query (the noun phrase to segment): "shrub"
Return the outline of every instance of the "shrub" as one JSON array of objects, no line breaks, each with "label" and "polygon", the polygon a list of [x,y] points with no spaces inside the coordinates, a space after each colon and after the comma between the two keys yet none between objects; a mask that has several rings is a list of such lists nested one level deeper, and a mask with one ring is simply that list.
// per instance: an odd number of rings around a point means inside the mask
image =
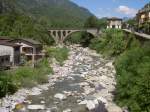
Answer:
[{"label": "shrub", "polygon": [[120,54],[126,49],[126,45],[127,41],[125,37],[125,36],[121,30],[112,29],[108,29],[106,30],[105,30],[103,34],[98,39],[94,39],[91,41],[90,48],[94,49],[99,52],[103,53],[104,55],[111,56],[115,56]]},{"label": "shrub", "polygon": [[80,43],[82,40],[82,33],[80,32],[76,33],[75,33],[67,37],[65,41],[66,41],[66,43],[76,44],[80,44]]},{"label": "shrub", "polygon": [[69,50],[65,47],[61,48],[47,48],[47,50],[49,57],[54,58],[62,65],[64,61],[68,59],[68,56]]},{"label": "shrub", "polygon": [[5,72],[1,71],[0,74],[0,97],[4,97],[7,93],[8,95],[13,93],[18,89],[18,85],[14,82],[12,77],[8,74]]},{"label": "shrub", "polygon": [[48,81],[48,74],[51,73],[52,73],[52,68],[50,67],[49,66],[48,60],[46,59],[44,59],[37,63],[37,64],[35,68],[30,68],[32,67],[26,66],[20,67],[16,69],[8,71],[0,72],[0,97],[4,97],[7,94],[12,94],[17,91],[18,88],[22,87],[26,88],[30,88],[36,86],[37,84],[41,84],[49,82]]},{"label": "shrub", "polygon": [[[144,47],[139,46],[133,47],[126,51],[117,59],[115,64],[117,72],[117,87],[116,102],[121,106],[128,106],[131,112],[149,112],[150,110],[150,69],[150,49],[148,44],[146,44],[142,46]],[[139,43],[136,41],[132,44],[135,45],[135,43]]]}]

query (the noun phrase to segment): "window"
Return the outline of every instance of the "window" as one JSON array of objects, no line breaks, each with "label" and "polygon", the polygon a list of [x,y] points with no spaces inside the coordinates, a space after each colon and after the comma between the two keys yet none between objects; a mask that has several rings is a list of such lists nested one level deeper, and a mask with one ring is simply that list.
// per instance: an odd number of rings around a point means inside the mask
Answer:
[{"label": "window", "polygon": [[114,25],[112,25],[112,28],[116,28],[116,26]]},{"label": "window", "polygon": [[6,61],[8,62],[9,61],[9,57],[6,57],[5,60]]},{"label": "window", "polygon": [[4,63],[4,58],[2,56],[1,62]]},{"label": "window", "polygon": [[16,46],[15,51],[19,51],[20,49],[21,48],[17,47]]},{"label": "window", "polygon": [[141,19],[144,19],[145,18],[145,14],[143,14],[142,16],[141,14]]}]

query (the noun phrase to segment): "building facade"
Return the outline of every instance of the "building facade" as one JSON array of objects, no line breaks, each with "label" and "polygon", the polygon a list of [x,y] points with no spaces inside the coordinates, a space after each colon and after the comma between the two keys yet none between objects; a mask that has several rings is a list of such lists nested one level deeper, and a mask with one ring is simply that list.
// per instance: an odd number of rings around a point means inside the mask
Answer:
[{"label": "building facade", "polygon": [[44,55],[44,53],[42,53],[42,48],[43,50],[42,44],[34,40],[30,39],[17,39],[9,41],[13,43],[21,46],[20,49],[20,53],[25,56],[27,61],[32,61],[33,66],[34,64],[34,62],[39,59],[43,57]]},{"label": "building facade", "polygon": [[20,47],[20,46],[16,44],[9,43],[5,42],[6,43],[0,43],[0,62],[2,66],[10,65],[11,66],[16,66],[20,64],[20,49],[19,51]]},{"label": "building facade", "polygon": [[7,55],[8,54],[4,55],[6,54],[1,54],[0,57],[0,69],[10,68],[11,65],[10,60],[10,55],[9,54]]},{"label": "building facade", "polygon": [[107,25],[108,23],[107,28],[111,28],[120,29],[122,28],[122,19],[114,17],[110,18],[108,18],[107,21]]},{"label": "building facade", "polygon": [[150,22],[150,3],[146,4],[141,10],[139,10],[136,16],[137,18],[138,24],[141,25],[147,22]]}]

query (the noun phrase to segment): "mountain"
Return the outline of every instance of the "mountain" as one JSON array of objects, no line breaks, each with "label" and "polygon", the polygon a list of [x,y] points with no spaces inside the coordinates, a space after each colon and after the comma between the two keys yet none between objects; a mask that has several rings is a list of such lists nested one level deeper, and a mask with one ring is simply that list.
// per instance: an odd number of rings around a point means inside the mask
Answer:
[{"label": "mountain", "polygon": [[63,28],[61,27],[68,28],[73,28],[78,27],[78,28],[82,27],[86,20],[88,18],[93,15],[86,9],[81,7],[80,7],[74,3],[69,0],[0,0],[0,36],[8,36],[16,38],[32,38],[40,41],[47,44],[51,44],[52,40],[49,36],[47,30],[53,27],[56,28]]},{"label": "mountain", "polygon": [[[29,16],[36,19],[40,20],[44,20],[45,21],[53,27],[78,27],[82,26],[86,19],[90,16],[92,16],[92,14],[86,9],[82,7],[80,7],[74,3],[69,0],[1,0],[4,1],[14,1],[14,4],[13,4],[17,11],[24,13]],[[13,6],[11,5],[10,5],[11,7]]]},{"label": "mountain", "polygon": [[122,21],[127,21],[133,18],[126,17],[121,18],[124,20]]}]

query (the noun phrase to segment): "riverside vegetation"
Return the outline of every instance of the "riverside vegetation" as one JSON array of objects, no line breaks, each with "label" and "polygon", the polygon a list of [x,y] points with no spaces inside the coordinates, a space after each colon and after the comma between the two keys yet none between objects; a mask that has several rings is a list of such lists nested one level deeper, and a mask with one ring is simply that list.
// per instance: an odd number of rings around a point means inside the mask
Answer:
[{"label": "riverside vegetation", "polygon": [[18,89],[23,87],[26,88],[30,88],[35,86],[39,84],[48,83],[48,75],[53,73],[53,71],[51,67],[50,66],[50,62],[49,62],[52,58],[56,58],[57,61],[61,64],[63,64],[63,61],[67,59],[68,55],[68,51],[67,48],[51,48],[49,47],[47,51],[50,57],[48,57],[38,62],[35,66],[35,68],[32,68],[26,65],[22,67],[19,67],[19,68],[7,71],[0,71],[0,97],[4,97],[6,94],[9,95],[15,93]]},{"label": "riverside vegetation", "polygon": [[19,67],[19,68],[7,71],[4,71],[0,72],[0,97],[4,97],[7,93],[7,95],[15,93],[19,88],[23,87],[28,88],[28,87],[30,88],[36,86],[38,84],[40,84],[48,82],[47,74],[49,74],[53,71],[52,70],[49,66],[48,61],[47,59],[44,59],[42,60],[37,64],[35,68],[34,68],[27,66]]},{"label": "riverside vegetation", "polygon": [[98,52],[104,54],[104,56],[115,57],[115,66],[117,74],[116,76],[117,80],[117,85],[115,95],[116,95],[115,99],[116,103],[123,107],[123,106],[127,106],[130,112],[150,112],[150,46],[150,42],[145,42],[141,44],[133,35],[128,36],[127,38],[121,30],[106,30],[104,34],[103,34],[101,38],[96,38],[91,40],[90,48],[94,49]]},{"label": "riverside vegetation", "polygon": [[47,50],[48,56],[51,58],[55,58],[56,60],[57,61],[58,61],[60,65],[63,65],[64,60],[67,60],[68,59],[68,55],[69,51],[66,47],[60,48],[56,48],[52,47],[54,48],[50,47],[52,48],[48,47],[46,48]]},{"label": "riverside vegetation", "polygon": [[[116,95],[115,102],[121,106],[127,106],[131,112],[150,112],[150,51],[150,42],[145,42],[141,44],[132,34],[128,37],[125,36],[122,31],[118,30],[107,30],[100,36],[103,38],[95,38],[89,41],[91,39],[90,35],[84,34],[80,36],[81,34],[77,34],[72,38],[68,39],[73,43],[79,43],[85,46],[89,46],[91,49],[95,49],[98,53],[102,53],[106,57],[115,57],[115,65],[117,73],[116,77],[117,79],[117,86],[115,94]],[[35,11],[37,8],[37,3],[33,0],[32,1],[33,4],[31,4],[30,0],[22,0],[25,2],[20,6],[15,6],[16,1],[10,0],[2,0],[0,3],[0,35],[11,36],[15,38],[22,37],[27,37],[36,39],[45,44],[52,44],[53,40],[49,37],[46,31],[50,27],[65,27],[72,26],[83,27],[82,23],[85,22],[85,16],[81,17],[82,18],[78,20],[74,19],[77,18],[87,11],[82,10],[80,15],[72,16],[68,14],[74,14],[74,12],[67,12],[66,18],[61,18],[64,13],[60,13],[59,17],[56,16],[56,13],[52,12],[48,17],[43,15],[45,11],[45,5],[39,8],[40,16]],[[47,74],[51,74],[52,70],[49,66],[48,59],[44,59],[44,61],[42,61],[33,69],[26,66],[18,68],[14,71],[0,71],[0,97],[2,97],[6,94],[12,94],[17,91],[21,87],[32,87],[39,83],[47,82]],[[60,49],[56,48],[48,48],[48,54],[53,57],[62,64],[63,60],[67,59],[67,55],[68,51],[64,48]],[[92,16],[86,23],[85,27],[97,27],[97,21]],[[105,26],[106,23],[104,19],[98,26]],[[34,3],[34,9],[30,8],[26,8],[26,6],[33,5]],[[87,18],[92,15],[88,12],[86,15]],[[67,18],[75,18],[71,21],[67,22],[69,20],[71,20]],[[25,9],[19,9],[24,5]],[[41,4],[44,0],[39,0]],[[51,20],[52,24],[47,22]],[[59,12],[61,9],[54,11]],[[61,11],[65,13],[64,9]],[[26,13],[30,11],[32,13]],[[43,18],[38,19],[42,16]],[[47,8],[48,12],[50,10]],[[24,10],[29,9],[31,10]],[[48,18],[53,17],[55,18]]]}]

